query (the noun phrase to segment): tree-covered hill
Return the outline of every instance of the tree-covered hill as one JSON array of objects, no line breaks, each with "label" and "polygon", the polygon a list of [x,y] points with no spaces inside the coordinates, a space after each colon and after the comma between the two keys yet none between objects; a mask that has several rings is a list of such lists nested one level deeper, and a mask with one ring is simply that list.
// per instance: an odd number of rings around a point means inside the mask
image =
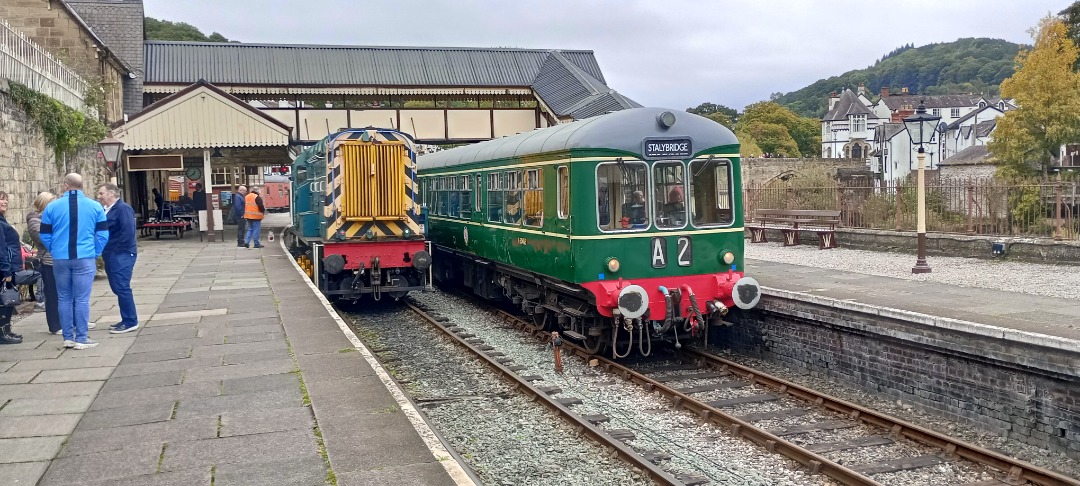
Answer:
[{"label": "tree-covered hill", "polygon": [[968,92],[996,96],[1001,82],[1013,74],[1015,58],[1021,45],[998,39],[966,38],[954,42],[934,44],[920,47],[903,46],[887,54],[873,65],[865,69],[850,71],[842,75],[820,80],[805,88],[779,96],[773,101],[789,108],[799,115],[819,118],[827,112],[829,93],[847,88],[853,89],[861,83],[865,85],[869,95],[877,95],[882,87],[889,87],[891,92],[897,92],[906,87],[911,92],[929,94],[963,93]]},{"label": "tree-covered hill", "polygon": [[174,22],[146,17],[144,23],[145,35],[148,40],[182,41],[205,42],[233,42],[216,32],[214,32],[208,36],[204,34],[196,27],[183,22]]}]

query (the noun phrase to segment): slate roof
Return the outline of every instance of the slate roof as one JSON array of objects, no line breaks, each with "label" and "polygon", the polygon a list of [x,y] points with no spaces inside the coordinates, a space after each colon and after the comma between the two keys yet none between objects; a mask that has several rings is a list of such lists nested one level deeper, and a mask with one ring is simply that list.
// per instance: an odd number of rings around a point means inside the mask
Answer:
[{"label": "slate roof", "polygon": [[956,94],[944,95],[890,94],[889,96],[881,98],[881,102],[885,104],[890,110],[897,110],[910,107],[913,110],[923,101],[927,109],[938,108],[943,108],[966,107],[977,106],[981,97],[977,95]]},{"label": "slate roof", "polygon": [[992,164],[992,156],[988,151],[987,146],[983,145],[974,145],[966,148],[940,162],[937,166],[966,166]]},{"label": "slate roof", "polygon": [[963,123],[981,113],[988,110],[993,110],[1002,113],[1000,109],[993,105],[988,105],[983,108],[974,110],[953,122],[948,125],[948,129],[953,129],[960,126]]},{"label": "slate roof", "polygon": [[976,137],[980,138],[984,138],[989,136],[996,126],[997,119],[987,120],[988,121],[980,122],[975,125]]},{"label": "slate roof", "polygon": [[849,115],[856,115],[861,114],[868,115],[868,118],[876,118],[872,111],[861,102],[856,94],[849,89],[847,89],[840,95],[839,99],[830,111],[825,116],[822,120],[827,121],[846,120]]},{"label": "slate roof", "polygon": [[146,83],[171,84],[191,84],[202,78],[215,85],[256,85],[326,87],[330,86],[457,87],[531,87],[557,115],[579,118],[616,110],[642,106],[609,88],[592,51],[578,50],[427,47],[342,46],[145,41]]},{"label": "slate roof", "polygon": [[129,70],[136,74],[135,78],[127,77],[123,79],[124,111],[128,115],[140,110],[142,106],[143,63],[144,11],[142,0],[64,0],[64,3],[82,19],[110,52],[119,57]]}]

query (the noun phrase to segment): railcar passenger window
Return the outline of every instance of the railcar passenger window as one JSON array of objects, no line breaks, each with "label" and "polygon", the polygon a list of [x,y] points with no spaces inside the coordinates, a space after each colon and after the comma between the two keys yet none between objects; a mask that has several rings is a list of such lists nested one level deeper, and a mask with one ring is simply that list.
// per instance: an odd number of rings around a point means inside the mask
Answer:
[{"label": "railcar passenger window", "polygon": [[475,183],[475,190],[476,190],[474,202],[475,211],[482,214],[481,201],[480,193],[482,185],[482,180],[481,175],[477,174],[474,179]]},{"label": "railcar passenger window", "polygon": [[447,215],[448,201],[448,194],[446,190],[446,177],[439,177],[437,180],[437,197],[436,208],[437,206],[436,214],[445,216]]},{"label": "railcar passenger window", "polygon": [[488,175],[488,215],[487,220],[490,222],[502,222],[503,198],[503,184],[505,177],[505,173],[493,173]]},{"label": "railcar passenger window", "polygon": [[561,219],[566,219],[569,214],[570,203],[569,190],[569,174],[567,166],[558,166],[558,217]]},{"label": "railcar passenger window", "polygon": [[656,217],[656,227],[661,228],[680,228],[686,225],[686,208],[684,194],[684,165],[680,162],[661,162],[655,164],[653,169],[654,205],[654,213]]},{"label": "railcar passenger window", "polygon": [[504,172],[507,182],[504,200],[504,206],[503,219],[504,223],[513,224],[520,224],[522,217],[522,203],[521,199],[522,175],[521,171]]},{"label": "railcar passenger window", "polygon": [[695,160],[690,163],[690,206],[692,210],[692,220],[695,226],[710,226],[729,225],[733,223],[734,218],[731,183],[731,166],[730,161],[723,159],[710,159],[708,160]]},{"label": "railcar passenger window", "polygon": [[526,176],[524,191],[524,217],[523,224],[527,226],[540,227],[543,223],[543,190],[542,169],[530,169],[525,172]]},{"label": "railcar passenger window", "polygon": [[607,163],[597,166],[598,227],[606,231],[643,230],[649,226],[649,209],[647,183],[647,166],[640,162],[620,162],[614,163]]},{"label": "railcar passenger window", "polygon": [[452,217],[459,217],[461,208],[460,178],[456,177],[448,177],[446,190],[449,202],[448,207],[448,215]]},{"label": "railcar passenger window", "polygon": [[460,196],[460,208],[457,216],[464,218],[471,218],[472,210],[472,176],[459,176],[454,178],[458,181]]}]

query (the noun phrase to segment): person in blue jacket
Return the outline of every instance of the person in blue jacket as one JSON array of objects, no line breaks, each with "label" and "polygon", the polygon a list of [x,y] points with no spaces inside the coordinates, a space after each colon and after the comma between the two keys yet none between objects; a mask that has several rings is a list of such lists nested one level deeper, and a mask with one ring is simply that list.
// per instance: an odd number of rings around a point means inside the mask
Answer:
[{"label": "person in blue jacket", "polygon": [[105,213],[101,204],[83,194],[83,180],[80,174],[72,173],[65,176],[65,193],[45,208],[41,220],[40,237],[53,257],[60,318],[65,347],[77,349],[87,349],[98,345],[88,337],[90,307],[89,302],[96,269],[96,258],[101,255],[110,237]]},{"label": "person in blue jacket", "polygon": [[120,198],[121,192],[118,186],[110,183],[102,185],[98,190],[97,196],[105,211],[108,226],[109,238],[102,253],[106,272],[111,289],[117,297],[122,321],[110,327],[110,333],[117,334],[130,332],[138,329],[139,324],[132,290],[130,285],[137,254],[136,223],[133,208]]}]

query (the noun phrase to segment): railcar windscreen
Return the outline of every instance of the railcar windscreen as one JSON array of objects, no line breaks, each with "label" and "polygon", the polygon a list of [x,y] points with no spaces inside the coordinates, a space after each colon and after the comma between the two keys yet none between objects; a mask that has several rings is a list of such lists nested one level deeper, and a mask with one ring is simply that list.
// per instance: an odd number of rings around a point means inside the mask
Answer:
[{"label": "railcar windscreen", "polygon": [[691,177],[690,203],[692,210],[692,221],[695,226],[721,226],[733,224],[734,218],[731,182],[731,166],[730,161],[723,159],[693,160],[689,166]]},{"label": "railcar windscreen", "polygon": [[598,221],[601,230],[612,231],[643,230],[649,227],[648,177],[646,164],[639,162],[604,163],[597,167]]},{"label": "railcar windscreen", "polygon": [[679,228],[684,227],[686,223],[685,189],[684,164],[679,161],[656,163],[653,168],[654,212],[656,216],[656,226],[661,229]]}]

